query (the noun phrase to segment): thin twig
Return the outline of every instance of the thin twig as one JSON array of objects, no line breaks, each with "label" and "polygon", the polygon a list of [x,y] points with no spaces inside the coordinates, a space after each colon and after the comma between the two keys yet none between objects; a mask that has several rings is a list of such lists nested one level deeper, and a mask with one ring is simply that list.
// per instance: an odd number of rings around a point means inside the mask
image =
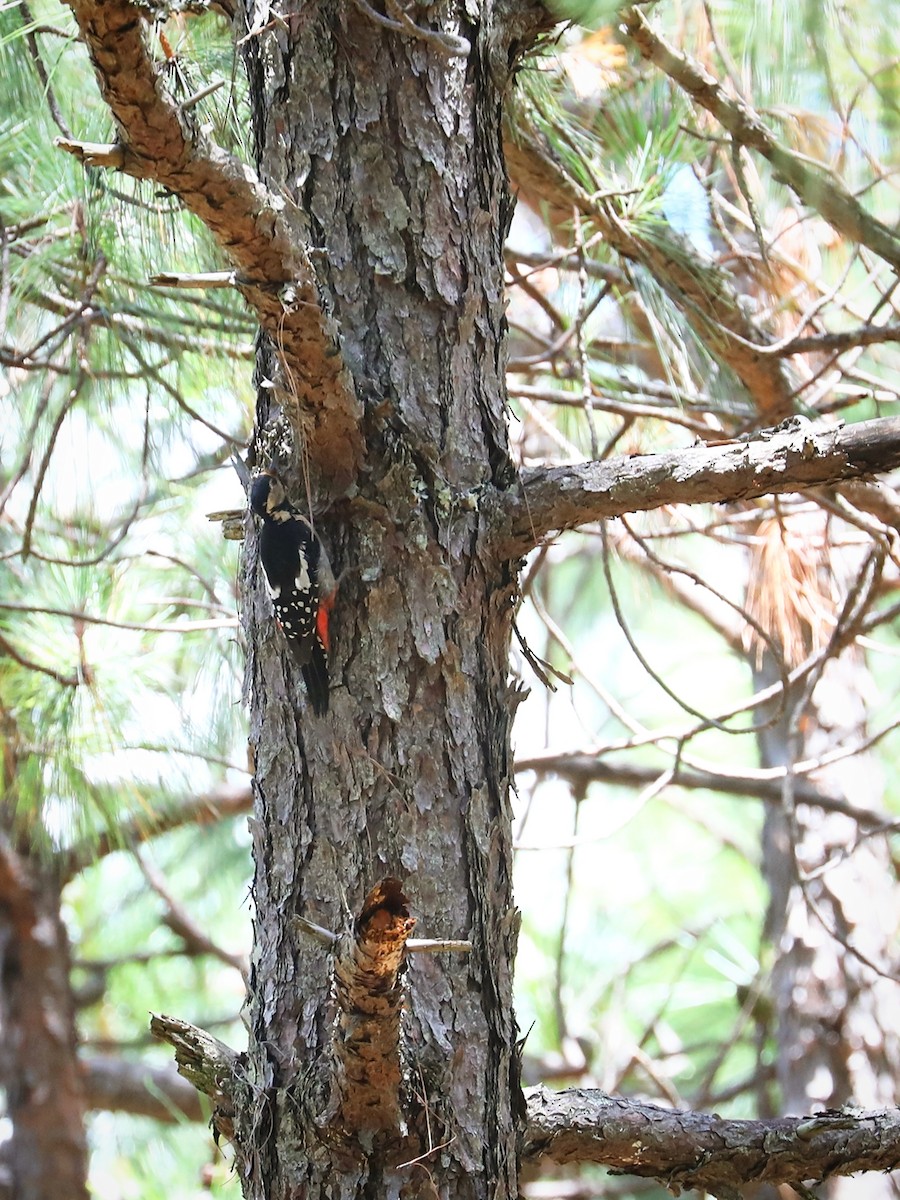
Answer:
[{"label": "thin twig", "polygon": [[29,613],[39,613],[128,631],[158,633],[186,633],[225,628],[236,628],[239,622],[237,618],[183,622],[178,624],[158,625],[119,621],[74,610],[0,599],[0,609],[10,611],[19,611]]},{"label": "thin twig", "polygon": [[72,134],[67,125],[61,113],[45,67],[43,63],[35,34],[38,28],[26,0],[18,0],[18,5],[22,17],[26,40],[34,67],[42,85],[52,118],[64,137],[71,138]]}]

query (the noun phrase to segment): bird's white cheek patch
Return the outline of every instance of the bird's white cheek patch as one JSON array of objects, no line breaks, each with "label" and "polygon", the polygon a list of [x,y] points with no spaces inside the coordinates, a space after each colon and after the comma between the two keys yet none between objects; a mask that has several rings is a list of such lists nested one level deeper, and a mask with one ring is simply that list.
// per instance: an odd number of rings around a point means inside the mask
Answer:
[{"label": "bird's white cheek patch", "polygon": [[277,585],[273,585],[266,575],[265,580],[265,584],[269,597],[273,600],[277,600],[280,596],[281,588]]}]

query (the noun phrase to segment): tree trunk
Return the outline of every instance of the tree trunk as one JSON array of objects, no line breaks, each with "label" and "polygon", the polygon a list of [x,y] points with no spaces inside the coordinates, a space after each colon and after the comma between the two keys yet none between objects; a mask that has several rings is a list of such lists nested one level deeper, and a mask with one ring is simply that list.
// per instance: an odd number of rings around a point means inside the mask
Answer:
[{"label": "tree trunk", "polygon": [[[254,532],[249,529],[243,577],[256,794],[254,829],[256,930],[250,994],[249,1107],[238,1119],[239,1158],[247,1197],[394,1195],[515,1196],[519,1093],[511,977],[518,919],[511,899],[509,642],[516,598],[516,563],[489,554],[478,489],[507,487],[514,478],[504,427],[504,315],[502,247],[511,209],[501,151],[497,62],[506,71],[512,48],[489,45],[490,4],[475,29],[455,4],[418,12],[422,20],[439,19],[444,35],[469,39],[470,55],[451,54],[424,37],[387,31],[351,4],[311,6],[246,42],[260,173],[317,251],[326,299],[343,332],[343,350],[362,408],[366,458],[353,491],[316,518],[340,582],[333,620],[330,712],[313,717],[262,588]],[[407,974],[398,1063],[371,1062],[369,1117],[349,1128],[347,1088],[333,1044],[336,1026],[329,951],[296,928],[295,914],[339,933],[384,876],[401,880],[394,916],[407,904],[422,937],[471,940],[469,954],[414,955]],[[330,491],[297,445],[287,484],[297,506],[306,511],[308,482],[320,496]],[[257,432],[260,461],[278,430],[278,390],[262,388]],[[246,12],[248,29],[267,25],[268,9]],[[272,378],[274,355],[263,346],[259,374]]]},{"label": "tree trunk", "polygon": [[0,829],[0,1079],[13,1132],[0,1151],[0,1197],[15,1200],[51,1200],[58,1197],[87,1200],[87,1148],[84,1128],[85,1100],[76,1051],[75,1015],[69,980],[68,938],[60,916],[60,887],[53,866],[15,848]]},{"label": "tree trunk", "polygon": [[[900,912],[886,838],[865,833],[851,816],[804,804],[793,797],[787,807],[767,807],[763,838],[763,871],[771,893],[765,931],[773,947],[772,992],[777,1020],[777,1071],[783,1111],[790,1114],[856,1105],[872,1108],[896,1105],[900,1046],[896,1031],[896,981],[892,977],[893,947]],[[791,699],[785,718],[760,735],[763,765],[772,766],[813,758],[866,737],[866,694],[873,690],[859,652],[850,649],[827,665],[823,680],[799,721],[792,720]],[[816,772],[817,785],[837,798],[877,808],[882,786],[872,756],[861,753]],[[861,1180],[832,1179],[827,1188],[833,1200],[846,1196],[883,1200],[897,1193],[891,1177],[872,1173]]]}]

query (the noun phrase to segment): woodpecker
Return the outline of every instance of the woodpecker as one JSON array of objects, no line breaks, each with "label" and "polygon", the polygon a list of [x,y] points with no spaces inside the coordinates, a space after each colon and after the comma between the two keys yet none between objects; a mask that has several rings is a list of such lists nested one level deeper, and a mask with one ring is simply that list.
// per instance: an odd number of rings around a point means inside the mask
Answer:
[{"label": "woodpecker", "polygon": [[328,621],[334,599],[335,585],[327,555],[310,522],[287,500],[283,484],[270,471],[264,471],[251,482],[249,507],[262,521],[260,540],[260,559],[276,619],[301,670],[312,707],[319,716],[327,712],[329,699],[328,654],[330,647]]}]

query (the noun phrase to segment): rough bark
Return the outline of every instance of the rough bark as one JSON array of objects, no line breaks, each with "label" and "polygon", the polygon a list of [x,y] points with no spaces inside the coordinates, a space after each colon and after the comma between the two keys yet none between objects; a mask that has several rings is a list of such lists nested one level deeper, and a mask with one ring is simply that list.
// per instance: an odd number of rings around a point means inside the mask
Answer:
[{"label": "rough bark", "polygon": [[[764,1121],[722,1119],[717,1115],[666,1108],[648,1102],[612,1096],[597,1089],[572,1089],[556,1093],[541,1086],[528,1091],[521,1149],[523,1170],[529,1174],[548,1164],[594,1163],[615,1171],[656,1179],[676,1193],[682,1188],[702,1189],[722,1197],[736,1197],[747,1184],[799,1183],[831,1179],[860,1171],[881,1172],[900,1164],[900,1111],[866,1111],[851,1109]],[[222,1102],[224,1074],[240,1071],[237,1055],[228,1060],[203,1032],[168,1018],[155,1018],[159,1034],[191,1049],[181,1070],[211,1092],[214,1103]],[[146,1092],[134,1094],[140,1084],[132,1063],[100,1066],[100,1100],[106,1098],[110,1076],[116,1080],[111,1094],[122,1097],[127,1111],[145,1111]],[[154,1081],[188,1115],[197,1118],[184,1103],[174,1080],[160,1072]],[[211,1047],[211,1058],[203,1065],[204,1048]],[[164,1106],[156,1099],[160,1117]]]},{"label": "rough bark", "polygon": [[16,849],[0,831],[0,1081],[6,1096],[6,1110],[12,1126],[11,1138],[4,1144],[0,1184],[1,1195],[4,1174],[14,1200],[48,1200],[62,1196],[87,1200],[87,1148],[84,1128],[85,1100],[77,1059],[74,1005],[70,988],[68,942],[60,914],[60,884],[51,867]]},{"label": "rough bark", "polygon": [[243,1079],[243,1057],[209,1033],[177,1018],[155,1013],[151,1018],[150,1028],[153,1035],[173,1046],[179,1074],[210,1099],[213,1105],[213,1121],[219,1132],[230,1140],[234,1135],[234,1106],[239,1084]]},{"label": "rough bark", "polygon": [[[511,51],[487,4],[477,26],[454,4],[427,13],[445,33],[467,37],[472,53],[448,58],[428,41],[385,31],[350,5],[311,7],[288,30],[278,26],[246,42],[262,175],[270,188],[288,193],[301,235],[323,249],[320,283],[343,332],[343,351],[363,403],[367,459],[354,496],[316,521],[337,572],[346,570],[334,609],[330,715],[314,720],[277,636],[258,576],[254,533],[246,539],[245,600],[257,800],[254,824],[256,936],[251,985],[248,1101],[238,1125],[240,1167],[247,1196],[438,1194],[463,1198],[515,1196],[518,1071],[510,971],[517,924],[510,888],[508,648],[516,587],[513,566],[487,548],[485,515],[464,497],[481,487],[505,489],[513,478],[504,429],[502,247],[510,210],[500,149],[497,63],[506,65]],[[408,966],[401,1036],[401,1126],[364,1133],[343,1127],[329,1075],[332,1016],[329,951],[294,931],[293,914],[338,931],[380,877],[399,878],[423,936],[470,939],[469,955],[416,955]],[[263,4],[242,15],[247,28],[264,26],[269,12]],[[299,476],[291,482],[301,503],[305,488]],[[262,396],[261,424],[272,414]]]},{"label": "rough bark", "polygon": [[720,447],[704,447],[522,472],[520,488],[495,499],[493,512],[497,541],[504,551],[524,553],[549,535],[596,520],[673,504],[726,503],[764,495],[798,491],[889,471],[900,464],[900,418],[884,418],[841,427],[819,428],[801,418],[794,418],[752,439],[735,441]]},{"label": "rough bark", "polygon": [[887,1171],[900,1164],[900,1115],[897,1111],[865,1113],[861,1111],[827,1112],[804,1118],[784,1118],[772,1121],[740,1121],[628,1101],[591,1089],[553,1093],[540,1087],[528,1095],[529,1122],[524,1147],[524,1161],[545,1159],[556,1163],[597,1162],[621,1172],[657,1179],[677,1195],[681,1188],[701,1189],[728,1200],[736,1200],[748,1185],[815,1182],[829,1176],[864,1170]]}]

